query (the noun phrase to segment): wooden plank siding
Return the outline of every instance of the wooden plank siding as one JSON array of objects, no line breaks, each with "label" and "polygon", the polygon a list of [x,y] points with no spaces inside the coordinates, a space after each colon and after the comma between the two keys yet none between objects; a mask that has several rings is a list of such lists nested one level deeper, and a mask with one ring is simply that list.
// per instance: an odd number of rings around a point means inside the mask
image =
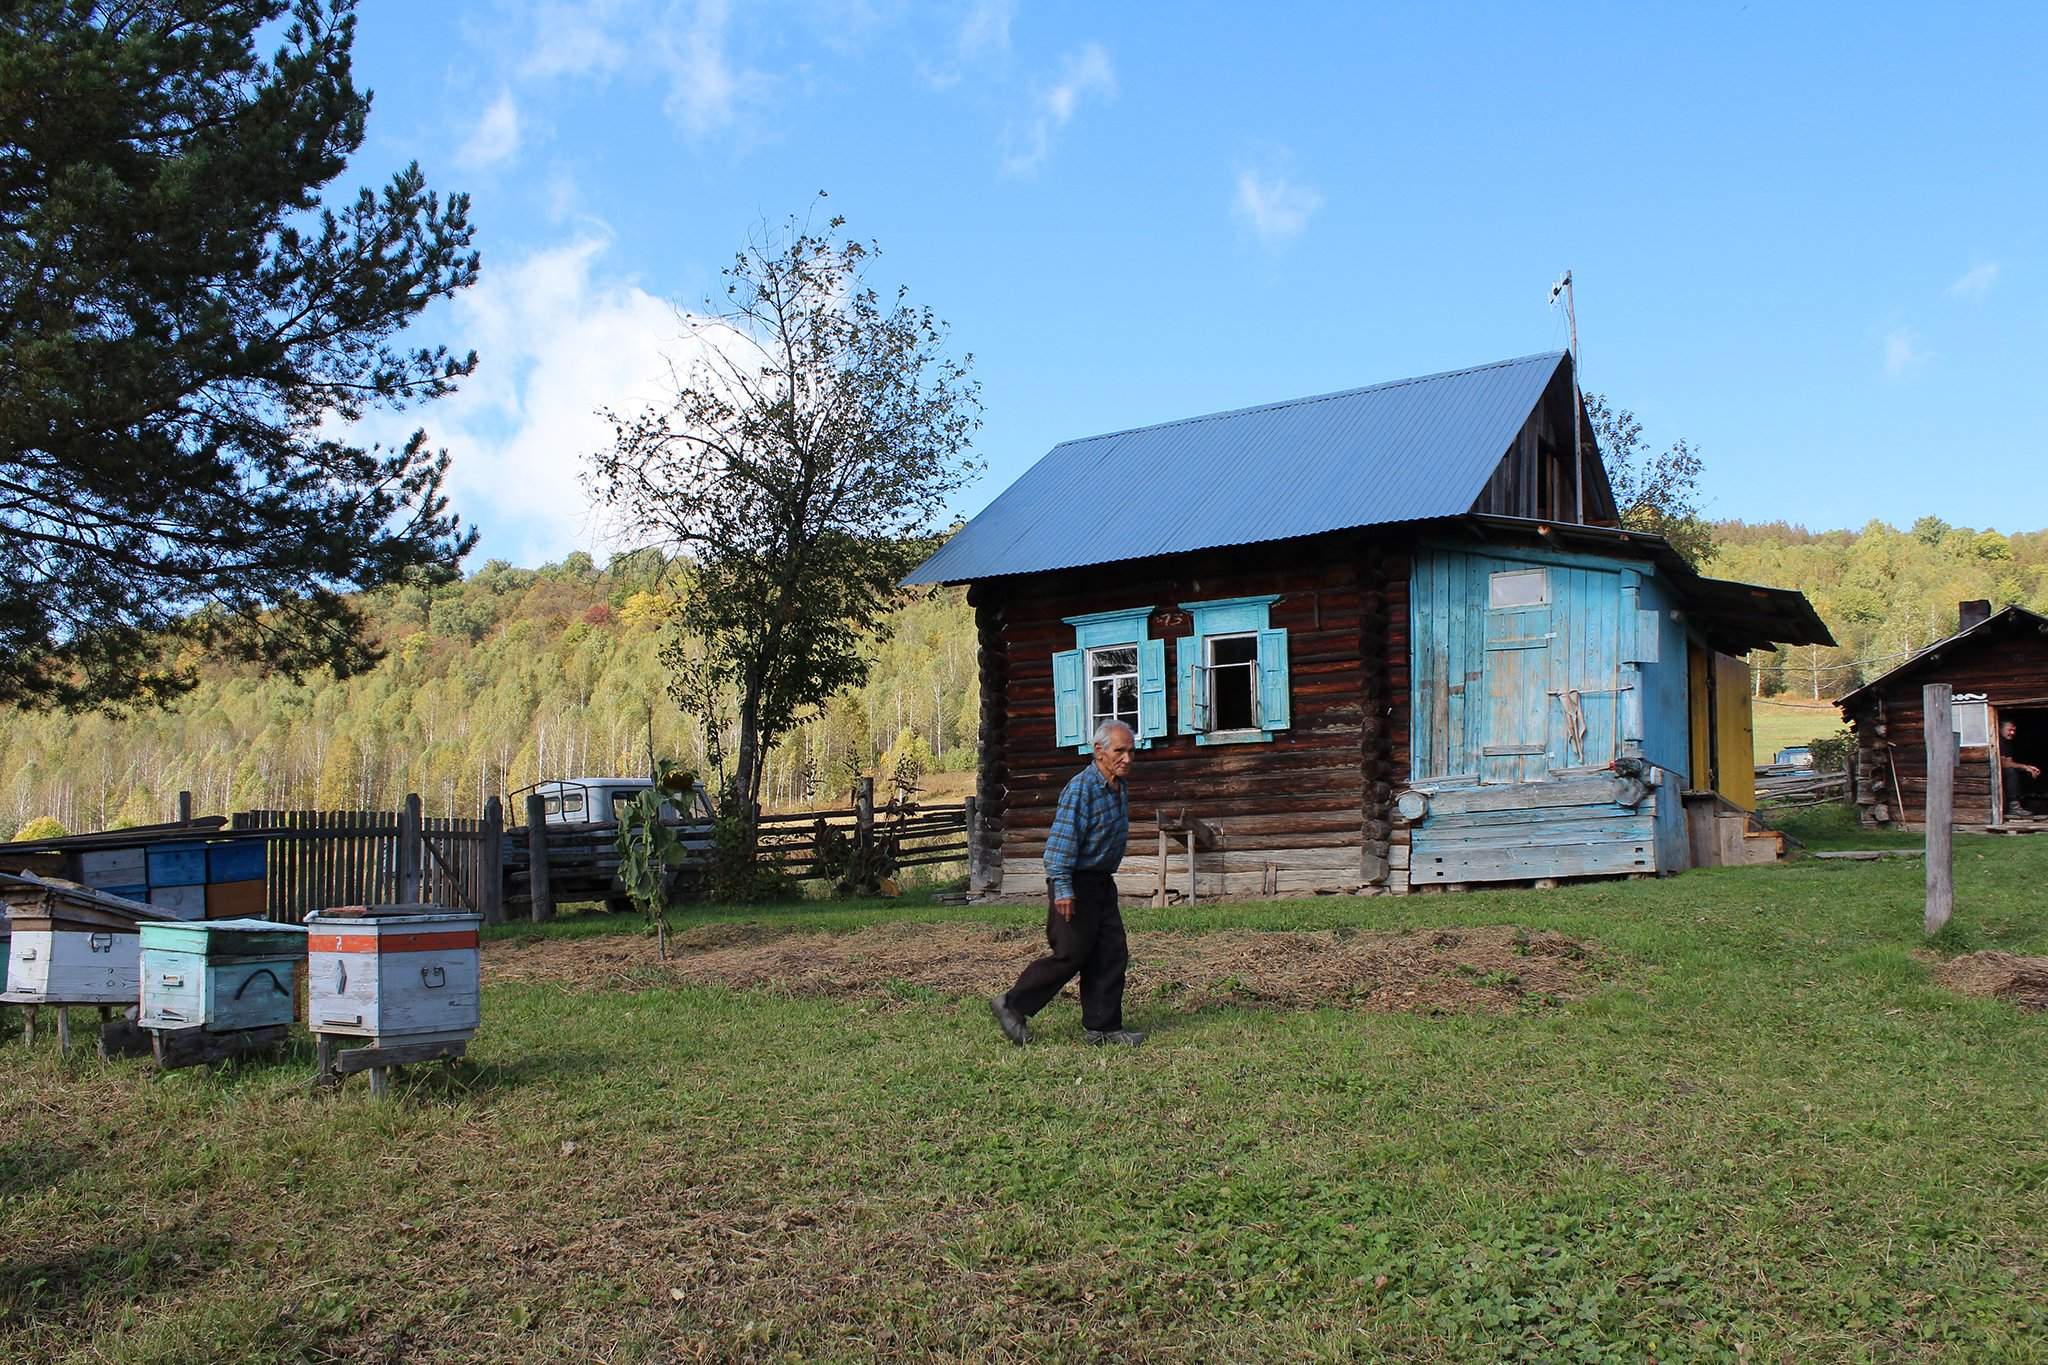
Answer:
[{"label": "wooden plank siding", "polygon": [[[1950,684],[1955,694],[1984,694],[1995,716],[2001,707],[2048,711],[2048,636],[2033,620],[2018,614],[2004,622],[1932,648],[1923,667],[1904,669],[1896,680],[1882,682],[1845,711],[1856,741],[1858,803],[1866,823],[1922,827],[1927,807],[1927,778],[1922,686],[1936,681]],[[1982,828],[1994,819],[1995,746],[1960,749],[1955,774],[1954,827]],[[2044,721],[2028,717],[2028,730],[2039,731]]]},{"label": "wooden plank siding", "polygon": [[[1198,894],[1254,894],[1269,885],[1267,865],[1275,864],[1281,893],[1353,889],[1385,876],[1387,853],[1384,801],[1369,808],[1367,782],[1390,762],[1401,716],[1382,713],[1375,728],[1365,725],[1367,696],[1383,713],[1394,710],[1389,623],[1405,619],[1405,558],[1389,558],[1366,536],[1342,533],[1281,545],[1262,545],[980,583],[972,593],[981,634],[984,713],[979,791],[985,826],[1000,843],[1001,890],[1009,894],[1042,894],[1044,843],[1064,784],[1088,761],[1072,747],[1055,744],[1052,656],[1076,646],[1067,616],[1151,606],[1150,637],[1176,641],[1192,633],[1187,623],[1162,624],[1160,613],[1180,613],[1183,602],[1277,594],[1268,622],[1287,631],[1292,724],[1267,742],[1202,746],[1181,730],[1177,687],[1167,688],[1168,733],[1137,753],[1130,780],[1131,839],[1119,881],[1127,893],[1149,893],[1157,882],[1157,811],[1182,808],[1219,828],[1222,847],[1198,855]],[[1182,885],[1181,855],[1176,851],[1174,884]]]}]

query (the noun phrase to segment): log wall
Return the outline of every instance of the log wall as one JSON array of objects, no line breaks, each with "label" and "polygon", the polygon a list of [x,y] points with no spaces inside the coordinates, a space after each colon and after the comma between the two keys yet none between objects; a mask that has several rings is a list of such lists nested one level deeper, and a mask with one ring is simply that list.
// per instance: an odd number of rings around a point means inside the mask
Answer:
[{"label": "log wall", "polygon": [[[1405,758],[1405,642],[1407,610],[1405,554],[1348,533],[976,584],[972,597],[982,633],[984,718],[979,791],[984,822],[998,831],[1002,890],[1009,894],[1043,894],[1043,845],[1063,786],[1088,760],[1054,741],[1052,655],[1075,646],[1068,616],[1151,605],[1151,637],[1174,641],[1192,633],[1179,608],[1182,602],[1278,593],[1269,624],[1288,629],[1292,725],[1269,742],[1205,746],[1179,732],[1178,688],[1167,689],[1168,734],[1138,752],[1129,780],[1132,835],[1119,881],[1126,894],[1149,895],[1158,883],[1158,811],[1180,809],[1219,828],[1222,847],[1198,854],[1199,896],[1353,890],[1386,877],[1391,851],[1385,803],[1394,785],[1389,775]],[[1171,885],[1185,887],[1184,853],[1174,845]]]},{"label": "log wall", "polygon": [[[2017,613],[1962,639],[1935,646],[1921,663],[1893,682],[1882,683],[1844,710],[1856,738],[1857,799],[1866,824],[1922,826],[1928,804],[1922,686],[1947,681],[1957,694],[1984,693],[1995,714],[2000,708],[2048,708],[2048,626],[2026,613]],[[1953,825],[1981,828],[1992,820],[1995,749],[1974,746],[1958,751]]]}]

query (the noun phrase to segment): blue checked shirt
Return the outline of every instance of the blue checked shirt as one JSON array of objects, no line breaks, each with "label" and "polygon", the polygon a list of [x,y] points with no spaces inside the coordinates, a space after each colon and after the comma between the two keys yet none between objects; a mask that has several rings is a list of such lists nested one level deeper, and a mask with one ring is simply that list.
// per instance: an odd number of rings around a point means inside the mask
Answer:
[{"label": "blue checked shirt", "polygon": [[1068,782],[1062,793],[1044,850],[1044,867],[1056,900],[1073,897],[1073,873],[1078,870],[1112,872],[1118,868],[1128,843],[1128,796],[1125,782],[1112,788],[1092,762]]}]

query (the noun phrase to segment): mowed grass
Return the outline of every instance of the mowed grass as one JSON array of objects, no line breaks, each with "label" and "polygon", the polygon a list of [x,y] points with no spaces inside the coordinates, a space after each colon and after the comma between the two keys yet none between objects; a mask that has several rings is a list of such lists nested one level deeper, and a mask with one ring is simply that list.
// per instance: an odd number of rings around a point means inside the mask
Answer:
[{"label": "mowed grass", "polygon": [[1816,738],[1835,734],[1844,728],[1840,711],[1829,702],[1814,704],[1787,699],[1759,698],[1753,702],[1753,746],[1755,761],[1759,765],[1771,763],[1780,749],[1793,745],[1803,745]]},{"label": "mowed grass", "polygon": [[[1130,1014],[1155,1037],[1136,1052],[1086,1049],[1070,1000],[1047,1011],[1028,1050],[1001,1045],[982,1006],[883,982],[852,1002],[709,989],[572,993],[539,985],[490,989],[473,1065],[415,1072],[394,1100],[308,1096],[309,1047],[276,1064],[170,1073],[0,1040],[0,1359],[25,1361],[870,1359],[2033,1360],[2048,1358],[2048,1019],[1937,988],[1921,956],[1919,864],[1806,862],[1535,892],[1132,910],[1134,928],[1524,925],[1598,942],[1605,984],[1585,1000],[1482,1018],[1173,1008],[1134,967]],[[2048,840],[1957,839],[1958,920],[1938,950],[2048,951]],[[959,917],[1035,926],[1034,909],[864,906],[754,910],[735,916],[830,932],[890,919]],[[628,928],[599,919],[503,932],[566,935]]]}]

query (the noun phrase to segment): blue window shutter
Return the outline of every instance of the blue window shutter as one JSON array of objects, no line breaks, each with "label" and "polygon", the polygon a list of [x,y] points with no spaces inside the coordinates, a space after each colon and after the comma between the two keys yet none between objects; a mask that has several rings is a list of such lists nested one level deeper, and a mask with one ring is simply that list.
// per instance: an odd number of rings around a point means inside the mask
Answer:
[{"label": "blue window shutter", "polygon": [[1138,743],[1144,744],[1166,736],[1166,640],[1139,640],[1138,645]]},{"label": "blue window shutter", "polygon": [[1187,636],[1175,640],[1176,670],[1178,677],[1178,710],[1177,733],[1184,735],[1199,734],[1200,730],[1195,691],[1196,664],[1201,656],[1201,637]]},{"label": "blue window shutter", "polygon": [[1262,629],[1258,634],[1259,689],[1260,727],[1268,731],[1291,727],[1290,690],[1287,632],[1284,628]]},{"label": "blue window shutter", "polygon": [[1083,700],[1082,655],[1078,649],[1054,654],[1053,661],[1056,743],[1060,745],[1080,745],[1086,743]]}]

